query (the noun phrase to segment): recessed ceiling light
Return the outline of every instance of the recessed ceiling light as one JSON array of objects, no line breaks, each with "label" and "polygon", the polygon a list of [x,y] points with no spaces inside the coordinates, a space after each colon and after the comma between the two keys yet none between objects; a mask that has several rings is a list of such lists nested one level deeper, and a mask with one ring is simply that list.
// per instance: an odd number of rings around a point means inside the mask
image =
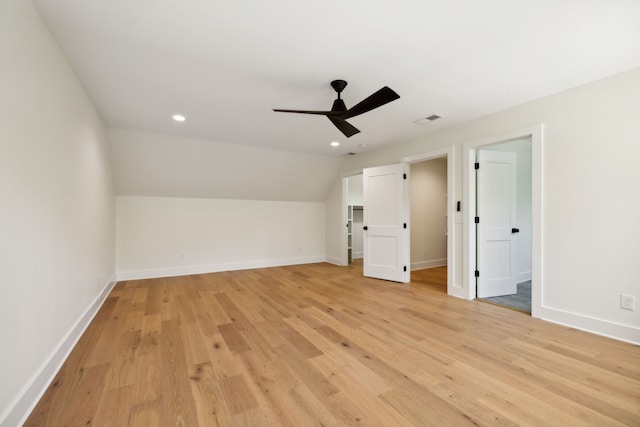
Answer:
[{"label": "recessed ceiling light", "polygon": [[333,147],[337,147],[340,146],[340,143],[336,141],[332,141],[330,145]]},{"label": "recessed ceiling light", "polygon": [[180,122],[184,122],[186,119],[187,118],[183,115],[179,114],[174,114],[172,117],[174,121]]}]

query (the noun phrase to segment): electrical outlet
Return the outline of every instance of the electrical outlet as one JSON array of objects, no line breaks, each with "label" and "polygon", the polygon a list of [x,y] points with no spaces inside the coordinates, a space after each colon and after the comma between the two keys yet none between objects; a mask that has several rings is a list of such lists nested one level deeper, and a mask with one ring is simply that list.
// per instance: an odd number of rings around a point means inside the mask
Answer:
[{"label": "electrical outlet", "polygon": [[624,309],[630,310],[634,310],[635,308],[635,296],[623,294],[621,294],[620,297],[620,307]]}]

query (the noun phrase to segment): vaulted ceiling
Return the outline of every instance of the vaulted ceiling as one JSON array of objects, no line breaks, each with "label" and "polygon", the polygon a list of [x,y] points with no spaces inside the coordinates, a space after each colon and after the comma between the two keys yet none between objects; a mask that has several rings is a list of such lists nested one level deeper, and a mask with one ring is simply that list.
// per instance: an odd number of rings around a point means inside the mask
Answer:
[{"label": "vaulted ceiling", "polygon": [[[629,69],[640,65],[640,2],[636,0],[366,0],[309,2],[288,0],[257,1],[157,0],[33,0],[109,127],[168,134],[234,144],[329,155],[366,151],[410,139]],[[342,97],[350,107],[386,84],[402,98],[349,121],[362,131],[347,140],[325,117],[272,112],[272,108],[330,109],[335,93],[328,83],[336,78],[349,81]],[[413,122],[435,113],[444,118],[422,126]],[[188,120],[179,124],[170,119],[174,113],[184,114]],[[331,141],[342,142],[339,148],[329,147]]]}]

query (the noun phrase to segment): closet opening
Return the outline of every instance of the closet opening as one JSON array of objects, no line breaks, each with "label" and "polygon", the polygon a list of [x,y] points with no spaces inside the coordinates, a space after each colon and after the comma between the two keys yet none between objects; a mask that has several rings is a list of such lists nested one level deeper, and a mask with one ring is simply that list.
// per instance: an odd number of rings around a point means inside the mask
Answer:
[{"label": "closet opening", "polygon": [[363,199],[363,174],[358,174],[346,178],[346,183],[347,189],[346,194],[347,240],[347,264],[350,265],[354,264],[362,266],[362,259],[364,254],[363,239],[363,216],[364,212]]}]

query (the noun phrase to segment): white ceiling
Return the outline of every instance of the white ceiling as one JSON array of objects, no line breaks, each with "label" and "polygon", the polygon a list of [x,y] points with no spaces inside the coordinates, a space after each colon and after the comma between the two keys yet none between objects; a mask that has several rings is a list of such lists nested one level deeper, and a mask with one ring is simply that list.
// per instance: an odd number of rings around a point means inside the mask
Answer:
[{"label": "white ceiling", "polygon": [[[327,0],[320,2],[285,0],[135,0],[33,0],[37,6],[109,127],[164,133],[224,142],[320,154],[339,154],[369,150],[406,140],[608,76],[640,65],[640,0]],[[338,77],[349,82],[342,96],[349,108],[386,84],[400,94],[400,99],[349,121],[362,132],[347,140],[325,117],[272,112],[272,108],[329,110],[336,94],[328,83]],[[421,127],[413,121],[435,113],[445,118]],[[170,116],[178,112],[188,116],[185,124],[174,123]],[[343,144],[337,150],[328,144],[335,139]]]}]

